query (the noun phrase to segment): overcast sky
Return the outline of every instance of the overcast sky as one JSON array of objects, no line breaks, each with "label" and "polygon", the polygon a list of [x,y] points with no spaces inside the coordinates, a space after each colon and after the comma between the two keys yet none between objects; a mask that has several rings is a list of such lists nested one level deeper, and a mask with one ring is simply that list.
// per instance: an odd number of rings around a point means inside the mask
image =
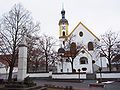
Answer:
[{"label": "overcast sky", "polygon": [[80,21],[89,28],[92,32],[98,36],[109,30],[115,31],[116,32],[120,31],[120,0],[0,0],[0,17],[5,13],[9,11],[13,6],[15,4],[21,3],[24,7],[25,8],[30,11],[35,21],[39,21],[41,24],[41,32],[39,33],[43,33],[57,37],[59,36],[59,30],[58,23],[61,18],[62,3],[64,3],[64,8],[66,12],[66,19],[68,20],[69,24],[69,34]]}]

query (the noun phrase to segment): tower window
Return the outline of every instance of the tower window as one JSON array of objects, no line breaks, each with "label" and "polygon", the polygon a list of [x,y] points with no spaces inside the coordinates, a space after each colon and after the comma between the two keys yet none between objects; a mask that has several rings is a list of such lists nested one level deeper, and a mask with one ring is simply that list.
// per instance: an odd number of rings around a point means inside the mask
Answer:
[{"label": "tower window", "polygon": [[63,45],[65,45],[65,41],[63,41]]},{"label": "tower window", "polygon": [[80,60],[80,64],[88,64],[88,59],[85,57],[81,57]]},{"label": "tower window", "polygon": [[65,36],[65,31],[63,31],[63,36]]},{"label": "tower window", "polygon": [[88,45],[88,49],[89,51],[94,49],[93,44],[93,42],[89,42]]}]

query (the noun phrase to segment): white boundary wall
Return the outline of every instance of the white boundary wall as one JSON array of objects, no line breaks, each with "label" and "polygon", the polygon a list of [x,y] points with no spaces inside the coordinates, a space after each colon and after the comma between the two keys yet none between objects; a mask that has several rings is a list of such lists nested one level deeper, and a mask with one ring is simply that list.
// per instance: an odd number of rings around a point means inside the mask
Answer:
[{"label": "white boundary wall", "polygon": [[48,77],[52,76],[52,73],[28,73],[27,76],[32,77]]},{"label": "white boundary wall", "polygon": [[[101,73],[102,78],[120,78],[120,73]],[[97,73],[96,76],[96,78],[101,78],[100,75],[100,73]]]},{"label": "white boundary wall", "polygon": [[[61,74],[63,73],[57,73],[53,74],[55,73],[52,74],[50,71],[49,73],[31,73],[27,74],[27,76],[32,77],[50,77],[50,76],[54,79],[79,79],[79,74],[78,73],[76,74],[72,74],[68,73],[70,74],[65,73]],[[116,78],[120,78],[120,73],[102,73],[102,78],[114,78],[112,79]],[[80,74],[80,79],[87,79],[86,76],[86,74]],[[96,78],[101,78],[100,75],[100,73],[96,73]]]},{"label": "white boundary wall", "polygon": [[[54,79],[79,79],[79,74],[53,74],[52,77]],[[86,79],[86,74],[80,74],[80,79]]]}]

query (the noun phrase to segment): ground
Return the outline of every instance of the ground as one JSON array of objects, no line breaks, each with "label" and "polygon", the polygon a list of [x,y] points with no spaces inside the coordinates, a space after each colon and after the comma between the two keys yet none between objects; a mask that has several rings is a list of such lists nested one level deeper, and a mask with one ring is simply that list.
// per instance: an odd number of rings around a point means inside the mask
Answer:
[{"label": "ground", "polygon": [[[61,87],[72,86],[74,89],[79,90],[120,90],[120,82],[116,82],[114,80],[111,84],[111,81],[110,83],[106,83],[104,88],[98,87],[89,87],[89,84],[92,83],[96,83],[96,80],[85,80],[81,83],[77,82],[62,82],[58,81],[60,82],[48,80],[40,80],[38,79],[33,81],[37,83],[37,85],[41,85],[42,86],[46,84],[49,84]],[[52,90],[54,90],[53,88]]]},{"label": "ground", "polygon": [[[75,89],[73,90],[120,90],[120,82],[117,81],[116,83],[116,81],[108,82],[104,84],[106,86],[104,88],[100,87],[89,87],[89,84],[94,83],[96,83],[96,80],[84,80],[83,82],[79,82],[73,81],[75,82],[71,81],[73,82],[67,81],[63,82],[65,81],[56,81],[52,80],[40,79],[33,79],[33,81],[38,85],[36,86],[41,86],[50,85],[56,87],[66,87],[67,86],[68,87],[73,86],[71,87]],[[64,89],[57,89],[49,88],[46,90],[66,90]],[[42,90],[40,89],[34,89],[37,90]],[[1,85],[0,85],[1,88],[3,86]]]}]

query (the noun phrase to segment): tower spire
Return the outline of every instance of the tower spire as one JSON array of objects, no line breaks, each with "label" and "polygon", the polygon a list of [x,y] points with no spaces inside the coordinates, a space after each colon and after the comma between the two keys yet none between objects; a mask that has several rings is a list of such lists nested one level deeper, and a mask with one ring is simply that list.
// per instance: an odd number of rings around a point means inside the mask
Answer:
[{"label": "tower spire", "polygon": [[65,18],[65,14],[64,5],[62,2],[62,8],[61,15],[62,13],[62,18]]},{"label": "tower spire", "polygon": [[62,10],[64,10],[64,3],[62,3]]}]

